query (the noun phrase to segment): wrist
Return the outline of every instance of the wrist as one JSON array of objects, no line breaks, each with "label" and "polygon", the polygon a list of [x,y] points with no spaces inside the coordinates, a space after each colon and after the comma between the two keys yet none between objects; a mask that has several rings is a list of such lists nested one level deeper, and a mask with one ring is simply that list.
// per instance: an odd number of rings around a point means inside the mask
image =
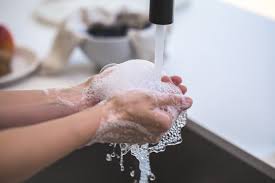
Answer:
[{"label": "wrist", "polygon": [[[82,143],[81,142],[81,147],[86,145],[90,145],[97,142],[97,134],[100,129],[101,125],[108,119],[108,109],[109,104],[104,103],[99,104],[94,107],[88,109],[78,113],[72,116],[72,120],[74,124],[73,130],[77,133],[75,133],[78,138]],[[81,121],[81,123],[78,122]]]},{"label": "wrist", "polygon": [[58,106],[65,110],[66,110],[66,112],[71,114],[79,111],[83,108],[84,104],[83,105],[82,94],[80,88],[74,87],[70,88],[60,89],[49,89],[44,92],[48,97],[48,100],[49,102]]},{"label": "wrist", "polygon": [[90,77],[87,81],[73,88],[79,88],[81,89],[81,93],[82,101],[80,105],[80,106],[82,110],[87,108],[92,107],[101,102],[101,101],[94,92],[90,92],[90,90],[89,89],[93,87],[93,82],[96,76],[97,75]]},{"label": "wrist", "polygon": [[65,106],[70,109],[73,113],[81,111],[85,109],[93,106],[99,103],[101,101],[94,96],[86,94],[89,87],[90,89],[94,77],[91,77],[85,82],[79,85],[74,86],[69,88],[57,89],[48,89],[43,92],[48,96],[49,101],[52,103],[56,103],[60,105]]}]

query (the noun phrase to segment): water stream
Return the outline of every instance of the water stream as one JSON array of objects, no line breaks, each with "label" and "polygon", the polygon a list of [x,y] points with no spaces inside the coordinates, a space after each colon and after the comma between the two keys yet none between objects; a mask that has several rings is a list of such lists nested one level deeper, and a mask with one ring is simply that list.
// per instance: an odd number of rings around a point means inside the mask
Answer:
[{"label": "water stream", "polygon": [[[139,162],[140,175],[139,179],[139,183],[146,183],[150,181],[154,181],[157,177],[151,172],[150,161],[149,156],[150,158],[150,153],[157,153],[165,151],[166,146],[172,145],[176,145],[182,142],[181,133],[182,128],[185,126],[186,120],[186,112],[182,112],[174,122],[170,130],[162,136],[161,140],[156,144],[145,144],[141,145],[135,144],[134,145],[123,143],[125,144],[110,144],[113,149],[111,153],[106,155],[106,160],[111,162],[113,158],[118,158],[120,163],[121,171],[125,171],[124,164],[123,166],[124,157],[127,153],[131,153]],[[155,66],[156,72],[160,77],[162,72],[164,63],[165,41],[166,25],[157,25],[156,28],[155,51]],[[137,179],[136,174],[134,170],[130,170],[129,175]],[[118,152],[117,148],[119,148],[120,153],[116,153]]]},{"label": "water stream", "polygon": [[166,33],[166,29],[167,25],[156,25],[155,45],[155,62],[156,72],[160,74],[162,74],[161,73],[163,69],[164,61],[165,45]]}]

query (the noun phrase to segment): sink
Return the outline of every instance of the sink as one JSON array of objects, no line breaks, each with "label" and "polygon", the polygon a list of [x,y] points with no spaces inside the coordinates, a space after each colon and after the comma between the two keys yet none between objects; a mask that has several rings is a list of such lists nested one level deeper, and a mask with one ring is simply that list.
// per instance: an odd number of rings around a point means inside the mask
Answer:
[{"label": "sink", "polygon": [[[156,176],[155,183],[166,183],[170,182],[177,183],[247,183],[275,183],[275,169],[238,148],[200,126],[189,119],[188,125],[182,130],[183,141],[180,145],[168,147],[165,152],[151,155],[151,164],[152,170]],[[32,177],[26,183],[87,183],[108,183],[112,182],[119,183],[125,183],[134,182],[134,178],[129,175],[130,170],[138,168],[138,163],[132,156],[125,156],[125,172],[121,172],[118,159],[108,163],[105,159],[106,153],[111,153],[111,148],[103,144],[97,144],[93,146],[78,150]],[[135,177],[138,178],[138,172]]]}]

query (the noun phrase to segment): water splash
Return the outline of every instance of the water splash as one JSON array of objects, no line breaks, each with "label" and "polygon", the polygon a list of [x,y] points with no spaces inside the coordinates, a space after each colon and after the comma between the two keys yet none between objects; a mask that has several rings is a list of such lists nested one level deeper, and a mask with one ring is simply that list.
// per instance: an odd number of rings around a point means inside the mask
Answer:
[{"label": "water splash", "polygon": [[133,170],[130,172],[130,176],[133,177],[135,176],[135,171]]},{"label": "water splash", "polygon": [[[177,119],[177,120],[174,121],[172,126],[170,130],[162,136],[161,140],[156,144],[145,144],[141,145],[135,144],[134,145],[123,143],[124,144],[119,144],[120,150],[120,161],[121,171],[124,171],[123,158],[126,154],[130,152],[130,154],[134,156],[139,162],[140,175],[139,182],[140,183],[148,183],[150,179],[150,181],[154,181],[157,177],[152,173],[150,165],[150,161],[149,157],[151,153],[157,153],[165,151],[166,147],[168,146],[180,144],[182,142],[181,131],[184,126],[185,126],[186,122],[186,112],[182,112]],[[135,176],[135,173],[133,169],[130,173],[130,176],[133,177]],[[118,145],[116,144],[111,144],[109,145],[115,148]],[[108,157],[111,157],[111,154],[107,154]],[[112,153],[115,153],[114,149]],[[107,158],[106,159],[108,162]]]},{"label": "water splash", "polygon": [[[182,142],[181,133],[182,128],[186,125],[186,113],[184,110],[173,123],[171,129],[161,137],[161,140],[156,144],[145,144],[141,145],[135,144],[133,145],[125,143],[123,144],[119,144],[120,150],[120,163],[121,171],[124,171],[123,158],[128,152],[133,156],[139,161],[139,165],[140,173],[139,183],[147,183],[156,179],[156,176],[152,173],[150,165],[150,160],[149,158],[151,153],[157,153],[165,151],[166,147],[168,146],[180,144]],[[155,72],[159,80],[161,73],[163,69],[164,61],[165,39],[166,29],[166,25],[156,25],[155,53],[155,57],[154,74]],[[131,178],[135,176],[135,172],[131,171],[130,174]],[[115,148],[118,144],[110,144]],[[157,89],[161,92],[163,90],[160,88]],[[162,92],[167,92],[167,87],[166,89]],[[155,90],[157,85],[154,85]],[[112,154],[109,156],[112,158]]]}]

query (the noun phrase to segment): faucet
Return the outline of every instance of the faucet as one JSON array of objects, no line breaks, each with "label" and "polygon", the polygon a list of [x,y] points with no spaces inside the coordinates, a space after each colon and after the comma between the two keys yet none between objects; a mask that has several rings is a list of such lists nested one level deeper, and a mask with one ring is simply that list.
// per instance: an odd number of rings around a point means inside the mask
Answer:
[{"label": "faucet", "polygon": [[174,1],[175,0],[150,0],[150,6],[149,19],[151,23],[159,25],[165,25],[172,24],[173,22]]},{"label": "faucet", "polygon": [[158,74],[161,75],[164,63],[165,41],[166,33],[166,29],[167,25],[172,24],[173,20],[174,0],[150,0],[150,4],[149,21],[154,24],[156,24],[155,48],[155,67]]}]

